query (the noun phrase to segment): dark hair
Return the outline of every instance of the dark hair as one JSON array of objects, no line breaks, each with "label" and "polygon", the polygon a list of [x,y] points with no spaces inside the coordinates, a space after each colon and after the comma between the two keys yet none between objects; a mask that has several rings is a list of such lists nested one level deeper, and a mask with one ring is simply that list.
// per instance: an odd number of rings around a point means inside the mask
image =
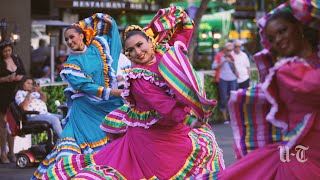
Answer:
[{"label": "dark hair", "polygon": [[[3,59],[3,51],[6,47],[10,47],[13,51],[13,45],[11,41],[6,41],[6,40],[0,43],[0,66],[2,67],[6,67],[6,64]],[[13,54],[12,52],[12,54],[11,57]]]},{"label": "dark hair", "polygon": [[267,27],[269,23],[270,22],[277,19],[282,19],[293,24],[299,23],[299,22],[293,15],[290,11],[282,10],[284,11],[280,11],[276,12],[269,17],[268,16],[268,20],[267,20],[265,28],[267,28]]},{"label": "dark hair", "polygon": [[126,35],[125,39],[123,40],[125,41],[129,38],[135,35],[139,35],[143,37],[148,41],[149,39],[147,35],[143,32],[138,30],[131,30],[133,31],[129,31]]},{"label": "dark hair", "polygon": [[18,83],[16,87],[16,91],[21,90],[23,90],[23,86],[26,81],[28,80],[32,80],[33,82],[34,83],[35,83],[34,79],[29,76],[24,76],[19,83]]},{"label": "dark hair", "polygon": [[84,31],[79,27],[78,26],[70,25],[72,26],[68,26],[65,30],[64,32],[65,32],[70,29],[72,29],[76,30],[79,34],[83,34],[84,35],[83,40],[83,41],[86,45],[86,39]]},{"label": "dark hair", "polygon": [[271,15],[268,19],[266,23],[265,28],[266,29],[270,22],[274,20],[281,19],[287,22],[294,24],[301,24],[303,28],[303,32],[301,32],[305,35],[304,37],[311,45],[313,49],[316,49],[319,42],[319,37],[318,30],[314,29],[302,24],[301,23],[298,19],[295,18],[293,14],[289,11],[280,11]]},{"label": "dark hair", "polygon": [[[7,47],[11,47],[12,51],[13,49],[13,45],[11,41],[4,40],[6,41],[2,41],[0,44],[0,52],[2,53],[3,50]],[[2,54],[1,55],[2,57]]]},{"label": "dark hair", "polygon": [[39,41],[39,45],[40,47],[44,47],[46,45],[46,41],[44,39],[40,39]]}]

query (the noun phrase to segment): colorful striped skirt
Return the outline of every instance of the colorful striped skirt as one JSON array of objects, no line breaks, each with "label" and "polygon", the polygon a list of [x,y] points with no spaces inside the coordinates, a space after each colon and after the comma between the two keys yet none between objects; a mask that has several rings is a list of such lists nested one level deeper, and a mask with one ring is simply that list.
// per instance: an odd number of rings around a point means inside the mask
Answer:
[{"label": "colorful striped skirt", "polygon": [[76,178],[83,179],[184,179],[192,176],[214,172],[224,169],[224,163],[221,150],[217,144],[211,127],[208,124],[201,128],[191,129],[187,126],[182,124],[178,124],[174,126],[166,127],[156,124],[148,129],[140,127],[129,127],[125,135],[115,140],[96,154],[92,155],[75,155],[64,158],[46,172],[45,179],[67,179]]}]

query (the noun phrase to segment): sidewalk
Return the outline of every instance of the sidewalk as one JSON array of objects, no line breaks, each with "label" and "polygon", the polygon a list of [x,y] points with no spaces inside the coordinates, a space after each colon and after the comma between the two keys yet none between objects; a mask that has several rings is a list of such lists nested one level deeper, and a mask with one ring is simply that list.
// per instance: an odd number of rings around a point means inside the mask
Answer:
[{"label": "sidewalk", "polygon": [[219,146],[223,151],[223,155],[226,167],[230,166],[232,164],[236,161],[235,155],[233,147],[233,138],[232,129],[230,124],[226,125],[222,123],[223,124],[212,124],[211,127],[213,128],[215,136],[216,136],[216,140]]},{"label": "sidewalk", "polygon": [[[223,154],[226,167],[230,166],[230,165],[236,161],[233,148],[233,143],[232,130],[230,124],[229,125],[219,124],[213,124],[212,127],[214,131],[219,147],[223,150]],[[36,169],[36,167],[32,167],[24,169],[20,169],[16,167],[14,163],[8,164],[1,164],[0,162],[0,179],[3,180],[26,180],[30,179],[30,178]]]}]

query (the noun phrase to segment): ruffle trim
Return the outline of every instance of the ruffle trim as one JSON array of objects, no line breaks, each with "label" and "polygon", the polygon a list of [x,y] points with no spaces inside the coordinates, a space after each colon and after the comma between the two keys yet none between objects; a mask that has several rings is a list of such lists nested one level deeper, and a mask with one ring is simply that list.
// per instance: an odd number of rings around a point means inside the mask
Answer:
[{"label": "ruffle trim", "polygon": [[271,108],[269,112],[266,117],[267,120],[275,126],[281,128],[282,128],[283,131],[286,132],[288,128],[288,124],[283,120],[279,119],[276,118],[276,114],[279,110],[279,104],[278,104],[276,99],[271,93],[269,90],[271,84],[275,74],[278,69],[284,65],[290,62],[300,62],[308,66],[308,63],[304,60],[300,58],[296,57],[291,57],[293,58],[286,58],[277,62],[274,66],[275,67],[270,68],[269,73],[266,77],[265,81],[262,83],[261,88],[264,93],[267,100],[271,105]]},{"label": "ruffle trim", "polygon": [[99,86],[98,92],[98,96],[95,96],[84,93],[80,90],[75,90],[71,85],[64,75],[66,74],[70,74],[77,77],[82,78],[87,78],[94,82],[92,78],[88,75],[84,74],[79,66],[71,64],[66,64],[68,65],[63,67],[65,68],[60,72],[60,75],[63,81],[68,83],[68,87],[63,91],[66,92],[68,91],[71,92],[70,97],[71,99],[75,99],[79,97],[85,96],[91,100],[92,101],[96,102],[101,101],[107,97],[109,97],[109,93],[106,88],[100,87]]},{"label": "ruffle trim", "polygon": [[[80,145],[77,142],[74,138],[70,137],[63,137],[65,138],[61,138],[57,141],[56,145],[50,153],[46,157],[42,162],[35,172],[32,178],[30,179],[46,179],[44,175],[46,173],[57,163],[61,163],[65,158],[73,157],[74,154],[86,154],[90,153],[90,157],[91,159],[91,155],[100,150],[109,142],[109,138],[107,137],[99,141],[94,142],[90,143],[84,143]],[[54,178],[61,179],[61,177],[56,177]]]},{"label": "ruffle trim", "polygon": [[233,132],[234,146],[236,158],[240,159],[246,155],[250,152],[258,148],[263,147],[268,144],[281,141],[282,136],[280,128],[273,126],[267,121],[265,119],[266,114],[270,111],[270,105],[261,89],[261,84],[257,84],[256,86],[250,87],[246,89],[240,89],[236,91],[231,91],[230,98],[228,103],[228,107],[230,115],[231,125]]},{"label": "ruffle trim", "polygon": [[169,179],[184,179],[191,176],[196,176],[202,174],[206,174],[210,172],[216,172],[225,168],[224,161],[222,155],[222,151],[219,147],[216,141],[215,137],[211,128],[208,124],[206,124],[200,128],[196,128],[191,130],[188,135],[191,140],[192,144],[192,151],[186,161],[182,168],[172,177]]},{"label": "ruffle trim", "polygon": [[[281,143],[290,149],[300,141],[298,140],[305,136],[305,129],[309,129],[312,125],[314,121],[314,118],[312,118],[312,114],[310,113],[309,113],[305,115],[301,123],[294,128],[294,129],[289,132],[287,132],[283,133],[282,140],[283,138],[283,143]],[[280,148],[280,152],[282,156],[285,153],[283,148]]]},{"label": "ruffle trim", "polygon": [[[201,128],[194,129],[188,133],[192,143],[192,150],[189,156],[185,162],[182,168],[173,176],[169,179],[183,179],[194,176],[207,174],[210,172],[216,172],[225,168],[225,167],[222,155],[222,151],[219,147],[210,126],[207,124]],[[64,158],[58,162],[53,166],[50,167],[42,179],[69,179],[73,178],[96,179],[126,179],[130,177],[125,177],[119,172],[115,169],[110,166],[97,165],[92,154],[77,154]],[[158,179],[155,175],[149,179],[153,180]]]},{"label": "ruffle trim", "polygon": [[139,68],[133,68],[128,74],[124,85],[124,89],[121,95],[127,102],[128,103],[130,107],[134,106],[134,98],[133,100],[130,96],[130,89],[131,81],[135,79],[139,79],[142,78],[147,81],[161,88],[165,88],[165,92],[172,96],[174,95],[173,91],[169,89],[169,88],[163,78],[155,73],[145,69]]},{"label": "ruffle trim", "polygon": [[75,155],[69,156],[59,161],[55,166],[51,166],[43,177],[43,179],[48,180],[52,180],[57,179],[55,180],[66,179],[86,179],[91,180],[106,179],[111,179],[126,180],[126,179],[123,175],[113,168],[109,166],[100,165],[96,165],[92,154],[88,154],[86,155],[82,154],[79,154]]},{"label": "ruffle trim", "polygon": [[88,78],[92,80],[93,81],[91,77],[88,75],[83,73],[82,69],[78,66],[73,64],[65,64],[63,67],[62,72],[61,70],[60,75],[63,81],[68,82],[68,81],[64,76],[64,74],[70,74],[77,77],[84,78]]},{"label": "ruffle trim", "polygon": [[110,48],[108,44],[107,40],[102,37],[96,36],[92,41],[91,43],[96,46],[99,52],[103,62],[103,70],[105,78],[105,85],[107,88],[111,88],[114,87],[112,83],[116,81],[116,77],[114,69],[112,67],[113,60],[110,54]]},{"label": "ruffle trim", "polygon": [[122,133],[126,131],[127,130],[127,126],[135,127],[137,126],[147,128],[156,123],[160,118],[160,117],[159,113],[153,110],[151,111],[140,111],[130,107],[127,104],[108,114],[103,121],[101,126],[99,127],[106,132],[113,133]]}]

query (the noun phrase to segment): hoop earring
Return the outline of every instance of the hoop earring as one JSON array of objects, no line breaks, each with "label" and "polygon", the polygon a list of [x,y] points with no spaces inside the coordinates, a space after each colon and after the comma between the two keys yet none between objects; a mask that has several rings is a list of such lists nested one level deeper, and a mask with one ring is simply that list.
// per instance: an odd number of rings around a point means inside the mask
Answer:
[{"label": "hoop earring", "polygon": [[83,43],[80,43],[80,50],[83,50]]}]

